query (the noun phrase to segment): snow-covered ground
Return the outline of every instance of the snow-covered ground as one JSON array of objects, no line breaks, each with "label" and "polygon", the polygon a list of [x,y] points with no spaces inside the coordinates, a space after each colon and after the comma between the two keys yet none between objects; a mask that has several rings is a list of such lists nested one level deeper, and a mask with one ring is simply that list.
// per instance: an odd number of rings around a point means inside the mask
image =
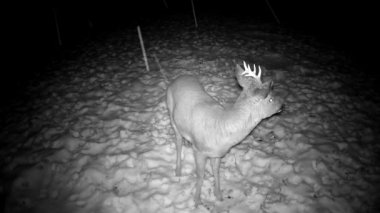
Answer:
[{"label": "snow-covered ground", "polygon": [[[77,57],[66,60],[37,81],[31,82],[25,96],[29,99],[2,107],[1,136],[1,184],[2,204],[7,212],[97,212],[101,213],[150,212],[321,212],[374,212],[379,198],[380,182],[379,153],[380,149],[378,128],[380,115],[376,93],[369,84],[371,80],[363,70],[357,70],[338,52],[317,44],[311,37],[299,35],[265,24],[209,19],[199,19],[200,28],[195,30],[191,19],[170,19],[141,27],[151,71],[146,71],[135,27],[114,32],[78,49]],[[210,165],[206,166],[206,174],[201,196],[203,204],[195,210],[193,198],[196,178],[191,147],[184,147],[182,177],[175,177],[175,137],[169,119],[165,101],[165,90],[167,85],[154,58],[156,54],[160,65],[170,80],[182,74],[192,74],[198,77],[210,95],[223,104],[232,103],[239,93],[240,89],[234,77],[234,66],[244,60],[251,64],[260,64],[264,69],[263,80],[274,79],[276,94],[284,99],[286,107],[283,112],[263,121],[243,142],[233,148],[222,160],[220,173],[223,201],[216,201],[213,192],[213,178]]]}]

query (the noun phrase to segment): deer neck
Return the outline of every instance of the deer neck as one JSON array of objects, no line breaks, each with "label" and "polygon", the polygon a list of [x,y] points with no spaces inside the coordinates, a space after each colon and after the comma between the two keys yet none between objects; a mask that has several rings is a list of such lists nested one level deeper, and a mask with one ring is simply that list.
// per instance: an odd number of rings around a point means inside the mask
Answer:
[{"label": "deer neck", "polygon": [[252,109],[252,105],[243,100],[239,97],[235,104],[229,108],[226,108],[223,113],[224,133],[225,141],[228,145],[232,146],[238,143],[246,137],[254,128],[261,120],[260,115],[260,109]]}]

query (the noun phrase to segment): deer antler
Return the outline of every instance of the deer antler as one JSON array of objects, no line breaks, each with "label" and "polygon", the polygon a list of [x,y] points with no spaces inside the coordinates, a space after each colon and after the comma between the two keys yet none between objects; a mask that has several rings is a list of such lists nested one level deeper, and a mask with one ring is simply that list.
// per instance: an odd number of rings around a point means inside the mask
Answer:
[{"label": "deer antler", "polygon": [[261,84],[262,83],[260,77],[261,79],[261,68],[262,67],[258,66],[258,72],[256,75],[256,67],[255,63],[253,66],[254,68],[253,72],[250,67],[250,66],[245,63],[245,61],[243,61],[244,68],[244,72],[240,74],[243,76],[248,77],[252,77],[256,80],[258,84]]},{"label": "deer antler", "polygon": [[245,61],[243,61],[244,66],[245,70],[244,71],[241,75],[248,76],[246,77],[250,76],[260,80],[261,74],[261,69],[259,65],[258,68],[258,72],[256,76],[255,72],[256,74],[256,67],[254,63],[254,69],[253,73],[249,65],[247,67],[247,63],[246,65]]}]

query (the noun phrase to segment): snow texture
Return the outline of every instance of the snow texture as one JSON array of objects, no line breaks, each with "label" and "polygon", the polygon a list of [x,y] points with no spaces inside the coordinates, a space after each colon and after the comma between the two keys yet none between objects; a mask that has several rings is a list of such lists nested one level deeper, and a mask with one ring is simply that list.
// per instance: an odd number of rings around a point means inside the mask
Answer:
[{"label": "snow texture", "polygon": [[[348,64],[347,59],[334,50],[320,46],[310,38],[265,24],[200,18],[198,30],[193,28],[191,19],[161,20],[151,25],[141,26],[151,71],[146,71],[135,27],[118,30],[78,48],[76,56],[61,63],[44,76],[28,85],[27,101],[2,106],[1,113],[8,115],[1,123],[2,194],[5,212],[82,212],[114,213],[137,212],[263,212],[272,213],[319,212],[373,212],[379,199],[379,140],[378,127],[380,115],[375,92],[370,86],[364,70],[358,70]],[[191,74],[197,76],[210,95],[223,104],[231,104],[238,96],[240,89],[234,77],[234,66],[243,61],[262,66],[264,82],[271,79],[275,82],[274,92],[285,100],[285,111],[260,123],[243,142],[232,148],[222,160],[220,173],[223,201],[216,201],[213,192],[213,178],[210,165],[206,165],[206,174],[201,196],[203,204],[196,209],[193,200],[196,179],[194,161],[191,146],[183,147],[183,177],[175,177],[175,137],[171,126],[165,101],[166,82],[163,73],[171,80],[183,74]],[[159,66],[154,59],[154,54],[159,60]]]}]

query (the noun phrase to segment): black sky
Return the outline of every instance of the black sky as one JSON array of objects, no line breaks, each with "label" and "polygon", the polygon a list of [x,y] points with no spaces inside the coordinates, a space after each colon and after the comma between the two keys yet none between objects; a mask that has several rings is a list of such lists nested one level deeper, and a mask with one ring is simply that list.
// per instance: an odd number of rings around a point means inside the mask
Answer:
[{"label": "black sky", "polygon": [[[140,0],[132,1],[128,0],[117,4],[109,2],[105,3],[94,2],[87,4],[43,5],[28,5],[22,4],[3,7],[5,27],[4,33],[6,37],[5,45],[10,49],[6,49],[8,54],[12,59],[15,71],[35,67],[42,67],[49,57],[62,49],[58,45],[55,26],[53,8],[55,8],[61,28],[62,40],[66,47],[77,42],[87,35],[88,27],[87,16],[95,25],[97,30],[119,27],[123,25],[135,25],[142,19],[147,17],[159,18],[171,14],[181,13],[191,15],[191,5],[190,0],[166,0],[169,9],[165,8],[163,0]],[[375,18],[377,12],[375,7],[366,1],[298,0],[279,1],[268,0],[281,22],[281,26],[287,28],[289,27],[315,35],[322,40],[353,55],[362,61],[372,61],[375,56],[371,53],[376,51],[374,42],[376,38],[375,33],[378,24]],[[232,0],[228,1],[218,0],[193,0],[199,17],[210,14],[226,17],[243,15],[270,22],[276,23],[267,5],[265,0]]]}]

